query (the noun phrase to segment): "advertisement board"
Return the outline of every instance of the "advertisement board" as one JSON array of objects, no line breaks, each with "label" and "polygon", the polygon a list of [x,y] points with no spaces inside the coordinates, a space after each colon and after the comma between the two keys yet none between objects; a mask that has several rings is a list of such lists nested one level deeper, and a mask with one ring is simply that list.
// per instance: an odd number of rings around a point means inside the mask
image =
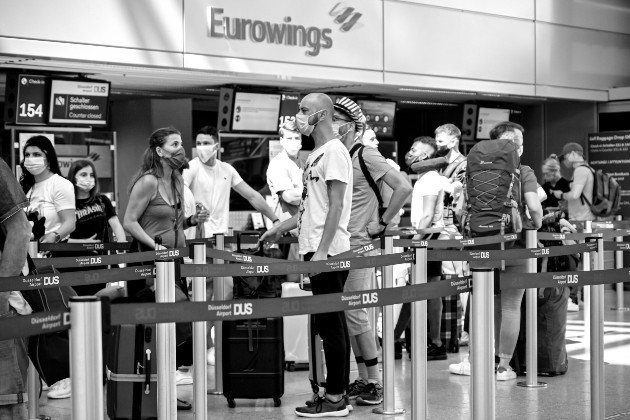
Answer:
[{"label": "advertisement board", "polygon": [[588,151],[587,160],[594,169],[600,169],[616,179],[621,188],[620,210],[617,214],[621,215],[626,219],[630,217],[630,131],[617,131],[613,132],[588,133]]}]

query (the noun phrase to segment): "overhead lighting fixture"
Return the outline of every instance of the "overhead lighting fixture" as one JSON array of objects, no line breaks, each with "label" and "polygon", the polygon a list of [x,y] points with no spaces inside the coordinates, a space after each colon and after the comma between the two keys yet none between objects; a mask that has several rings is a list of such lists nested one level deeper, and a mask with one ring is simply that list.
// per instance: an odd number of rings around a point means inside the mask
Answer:
[{"label": "overhead lighting fixture", "polygon": [[432,89],[412,88],[408,88],[402,87],[404,88],[399,88],[399,91],[408,92],[426,93],[447,94],[457,95],[472,96],[476,96],[477,94],[476,92],[456,91],[438,90]]},{"label": "overhead lighting fixture", "polygon": [[420,105],[435,106],[456,107],[459,105],[457,104],[448,103],[434,102],[422,101],[406,100],[402,100],[404,101],[399,101],[398,103],[410,105]]}]

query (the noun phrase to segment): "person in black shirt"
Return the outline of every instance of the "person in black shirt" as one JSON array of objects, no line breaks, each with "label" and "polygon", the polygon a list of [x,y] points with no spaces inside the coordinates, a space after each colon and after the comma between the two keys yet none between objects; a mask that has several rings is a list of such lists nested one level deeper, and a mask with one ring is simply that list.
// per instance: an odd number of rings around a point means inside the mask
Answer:
[{"label": "person in black shirt", "polygon": [[[76,227],[68,239],[68,243],[101,243],[110,242],[114,240],[110,235],[110,228],[117,242],[126,242],[126,236],[123,228],[117,216],[116,211],[108,197],[100,193],[98,178],[93,162],[89,160],[77,160],[71,166],[68,173],[68,178],[74,186],[76,201]],[[106,284],[90,284],[92,285],[73,286],[78,295],[92,295],[104,288]],[[87,251],[81,255],[91,255],[94,251]]]},{"label": "person in black shirt", "polygon": [[570,182],[561,176],[560,169],[560,163],[558,158],[555,154],[551,154],[543,163],[542,168],[543,180],[544,182],[542,187],[547,195],[547,199],[541,202],[543,209],[552,208],[561,208],[566,211],[566,202],[555,197],[551,192],[551,190],[558,190],[564,192],[571,191]]}]

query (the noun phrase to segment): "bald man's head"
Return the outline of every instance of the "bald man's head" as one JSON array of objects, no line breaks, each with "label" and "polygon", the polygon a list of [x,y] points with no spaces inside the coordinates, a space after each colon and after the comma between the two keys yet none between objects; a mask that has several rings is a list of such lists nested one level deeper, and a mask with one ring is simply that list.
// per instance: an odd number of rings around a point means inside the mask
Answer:
[{"label": "bald man's head", "polygon": [[322,113],[326,119],[332,120],[333,110],[333,103],[331,99],[328,95],[321,93],[312,93],[305,96],[302,101],[300,105],[302,107],[306,107],[311,113],[322,110],[327,112]]}]

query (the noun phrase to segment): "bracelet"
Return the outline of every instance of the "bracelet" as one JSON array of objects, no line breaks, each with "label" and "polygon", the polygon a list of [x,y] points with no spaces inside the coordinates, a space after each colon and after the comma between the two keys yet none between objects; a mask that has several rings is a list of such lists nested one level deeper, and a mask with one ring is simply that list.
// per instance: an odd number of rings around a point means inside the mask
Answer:
[{"label": "bracelet", "polygon": [[194,223],[193,225],[192,221],[192,217],[193,217],[192,215],[190,216],[186,219],[188,226],[197,226],[198,223]]},{"label": "bracelet", "polygon": [[272,223],[272,224],[276,224],[274,223],[279,222],[279,218],[277,218],[273,220]]},{"label": "bracelet", "polygon": [[387,227],[388,223],[384,222],[382,218],[379,219],[379,224],[382,226]]},{"label": "bracelet", "polygon": [[61,238],[59,233],[55,231],[51,232],[49,232],[55,235],[55,242],[57,243],[61,241]]}]

